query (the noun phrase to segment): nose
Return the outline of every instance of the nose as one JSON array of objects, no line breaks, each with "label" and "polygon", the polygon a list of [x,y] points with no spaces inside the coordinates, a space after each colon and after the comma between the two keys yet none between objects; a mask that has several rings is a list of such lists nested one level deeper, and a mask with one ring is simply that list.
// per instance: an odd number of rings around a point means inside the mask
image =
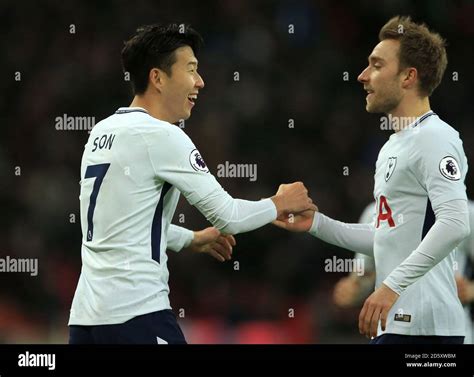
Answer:
[{"label": "nose", "polygon": [[197,75],[198,77],[195,85],[197,88],[202,89],[205,85],[205,84],[202,78],[198,73]]},{"label": "nose", "polygon": [[368,68],[370,67],[366,67],[359,75],[357,79],[360,83],[364,83],[368,82]]}]

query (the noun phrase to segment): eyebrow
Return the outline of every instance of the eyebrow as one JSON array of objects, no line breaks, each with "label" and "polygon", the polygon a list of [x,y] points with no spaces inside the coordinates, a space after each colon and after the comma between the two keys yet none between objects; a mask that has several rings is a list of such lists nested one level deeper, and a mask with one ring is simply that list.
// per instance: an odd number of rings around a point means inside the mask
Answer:
[{"label": "eyebrow", "polygon": [[382,58],[378,56],[374,55],[370,55],[368,58],[369,63],[371,61],[377,61],[384,62],[386,61]]},{"label": "eyebrow", "polygon": [[188,65],[193,65],[197,67],[198,65],[198,61],[191,61],[186,64]]}]

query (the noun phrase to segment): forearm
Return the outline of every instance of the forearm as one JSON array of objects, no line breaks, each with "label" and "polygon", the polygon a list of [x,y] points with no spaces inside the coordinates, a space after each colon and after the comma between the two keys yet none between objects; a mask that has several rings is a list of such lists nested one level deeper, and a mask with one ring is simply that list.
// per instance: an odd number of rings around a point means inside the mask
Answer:
[{"label": "forearm", "polygon": [[167,235],[167,248],[177,252],[190,245],[194,237],[194,232],[185,228],[170,224]]},{"label": "forearm", "polygon": [[258,201],[250,201],[233,198],[223,190],[216,190],[215,192],[197,203],[195,205],[212,225],[222,232],[228,234],[236,234],[251,231],[267,224],[276,219],[277,212],[274,204],[271,199],[265,199]]},{"label": "forearm", "polygon": [[336,246],[373,257],[373,247],[375,230],[372,224],[349,224],[334,220],[318,212],[316,212],[314,217],[313,224],[309,232],[312,235],[326,242]]},{"label": "forearm", "polygon": [[456,247],[470,232],[467,203],[465,200],[454,200],[441,205],[435,212],[437,220],[418,247],[384,280],[384,284],[399,294],[425,274],[455,249]]}]

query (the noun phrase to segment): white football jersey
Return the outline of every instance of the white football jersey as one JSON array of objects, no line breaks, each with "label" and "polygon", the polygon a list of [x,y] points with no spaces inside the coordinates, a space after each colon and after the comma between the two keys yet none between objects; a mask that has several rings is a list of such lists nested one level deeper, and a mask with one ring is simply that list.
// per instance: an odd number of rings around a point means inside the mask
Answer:
[{"label": "white football jersey", "polygon": [[[376,287],[380,286],[386,277],[416,249],[435,221],[435,215],[433,209],[446,202],[458,199],[467,200],[464,181],[468,169],[467,161],[458,132],[440,119],[437,115],[430,111],[408,127],[392,135],[380,151],[376,164],[374,195],[376,200],[377,216],[375,223],[374,256],[376,267]],[[454,274],[454,251],[404,291],[389,312],[386,331],[381,331],[379,324],[378,336],[384,333],[415,335],[463,336],[465,332],[463,308],[458,298]]]},{"label": "white football jersey", "polygon": [[[71,309],[69,325],[97,325],[122,323],[136,316],[170,308],[166,249],[168,244],[167,235],[181,192],[192,206],[199,201],[199,208],[206,217],[216,216],[213,211],[239,201],[230,197],[212,175],[191,140],[179,127],[152,117],[142,108],[120,108],[115,114],[98,123],[92,130],[84,151],[81,166],[80,210],[83,237],[81,253],[83,266]],[[258,202],[250,202],[246,207],[252,214],[242,219],[243,231],[264,225],[276,218],[276,210],[272,201],[268,199]],[[246,215],[246,211],[233,211],[242,217]],[[179,234],[171,237],[183,243]]]},{"label": "white football jersey", "polygon": [[[472,231],[474,224],[474,201],[469,200],[468,204],[469,210],[469,216],[471,231],[470,235],[461,242],[456,249],[456,260],[457,264],[455,269],[455,273],[468,279],[472,279],[474,267],[474,232]],[[474,305],[474,302],[469,305],[465,305],[464,309],[466,321],[466,334],[464,344],[473,344],[474,327],[474,323],[471,317],[471,309],[470,305]]]}]

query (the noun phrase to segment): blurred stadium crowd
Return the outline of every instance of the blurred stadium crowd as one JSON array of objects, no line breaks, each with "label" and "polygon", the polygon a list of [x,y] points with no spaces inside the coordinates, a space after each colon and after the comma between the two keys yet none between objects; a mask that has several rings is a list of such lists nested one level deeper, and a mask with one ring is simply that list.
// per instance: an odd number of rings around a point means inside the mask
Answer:
[{"label": "blurred stadium crowd", "polygon": [[[203,35],[206,45],[198,56],[200,71],[206,84],[184,129],[194,141],[214,174],[224,162],[257,164],[257,180],[253,183],[247,178],[217,178],[232,196],[252,200],[272,195],[281,183],[303,180],[321,211],[342,220],[355,223],[364,207],[372,201],[374,163],[379,149],[392,132],[380,129],[380,116],[365,113],[365,93],[357,80],[377,39],[379,28],[395,14],[411,15],[415,20],[423,21],[447,39],[449,64],[444,79],[432,98],[432,109],[460,132],[469,162],[473,162],[474,133],[471,112],[473,72],[474,3],[467,1],[296,1],[140,1],[132,4],[126,1],[75,2],[59,1],[28,2],[5,1],[0,6],[0,33],[2,40],[0,113],[2,128],[0,135],[0,257],[39,258],[39,273],[36,277],[18,273],[0,273],[0,343],[63,343],[67,341],[67,323],[70,305],[80,271],[79,168],[83,147],[88,137],[87,130],[56,130],[56,117],[94,117],[95,123],[131,102],[131,94],[120,65],[120,51],[124,40],[140,25],[159,22],[189,23]],[[171,302],[189,342],[234,343],[335,343],[366,342],[357,334],[358,309],[337,309],[332,302],[333,284],[345,274],[324,271],[324,260],[335,255],[350,259],[351,253],[326,245],[306,234],[291,234],[269,226],[252,233],[238,235],[233,261],[222,264],[203,256],[169,252]],[[208,226],[201,214],[182,199],[176,212],[185,218],[183,226],[195,230]],[[465,184],[472,199],[472,173]]]}]

